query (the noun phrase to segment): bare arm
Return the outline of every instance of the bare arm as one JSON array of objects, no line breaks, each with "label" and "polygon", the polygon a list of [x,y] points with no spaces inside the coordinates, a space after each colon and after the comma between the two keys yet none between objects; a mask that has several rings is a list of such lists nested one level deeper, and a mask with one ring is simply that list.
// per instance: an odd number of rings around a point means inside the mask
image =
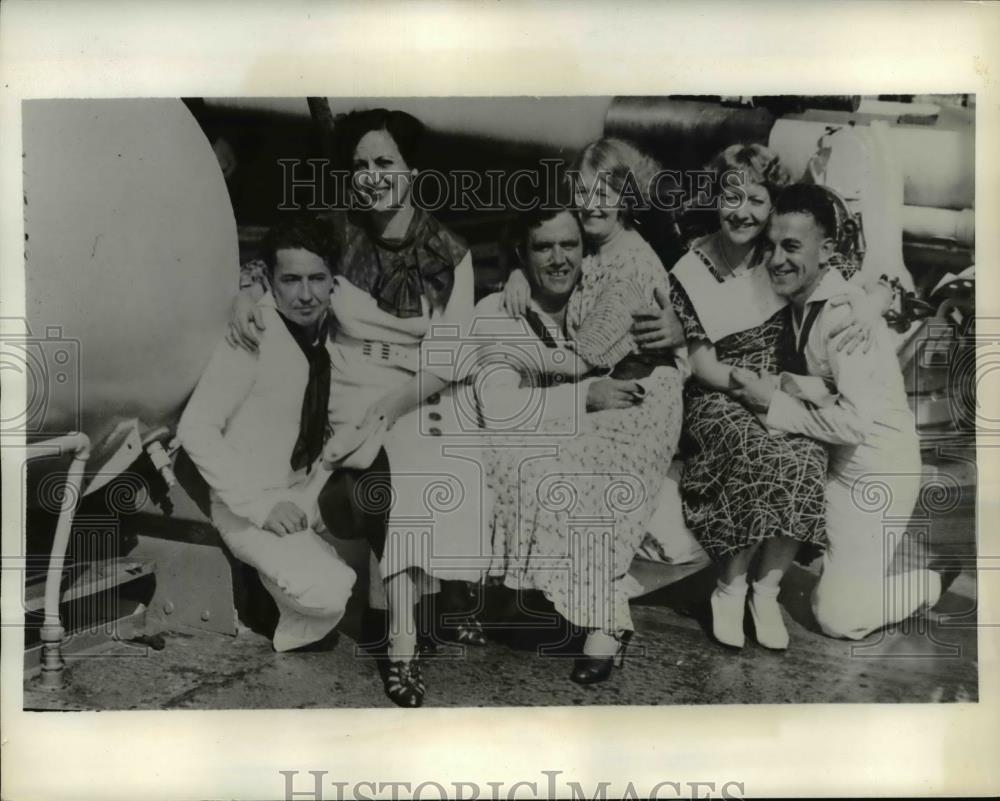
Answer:
[{"label": "bare arm", "polygon": [[714,346],[706,340],[700,340],[689,344],[690,361],[694,377],[705,387],[729,393],[736,387],[735,381],[738,377],[744,382],[758,377],[753,371],[724,364],[718,360]]},{"label": "bare arm", "polygon": [[227,341],[231,346],[240,348],[254,354],[258,349],[260,338],[260,333],[265,330],[264,315],[258,304],[265,293],[265,288],[262,284],[254,282],[243,286],[234,301],[231,310],[229,328],[226,337]]}]

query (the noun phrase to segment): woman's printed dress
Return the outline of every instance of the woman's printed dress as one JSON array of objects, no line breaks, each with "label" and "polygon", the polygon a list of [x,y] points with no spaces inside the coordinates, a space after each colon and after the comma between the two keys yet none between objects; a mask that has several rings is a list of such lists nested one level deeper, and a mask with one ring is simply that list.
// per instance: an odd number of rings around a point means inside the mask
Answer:
[{"label": "woman's printed dress", "polygon": [[[510,588],[542,590],[561,615],[579,627],[615,631],[633,628],[627,600],[634,588],[627,572],[644,536],[680,434],[683,375],[673,367],[662,367],[651,375],[646,400],[632,408],[586,413],[583,406],[589,380],[576,385],[577,401],[565,403],[563,419],[548,419],[548,430],[528,432],[519,437],[489,435],[485,453],[488,485],[493,494],[493,574],[500,574]],[[667,273],[651,248],[636,233],[626,230],[628,237],[609,252],[585,258],[581,282],[568,302],[565,335],[592,363],[610,367],[635,348],[630,332],[633,311],[653,303],[653,286],[667,287]],[[490,314],[499,309],[497,295],[482,302],[476,311]]]},{"label": "woman's printed dress", "polygon": [[[825,538],[825,492],[828,453],[822,444],[802,436],[770,433],[754,413],[729,394],[705,388],[693,377],[685,389],[685,414],[680,449],[684,462],[681,491],[686,523],[708,553],[716,560],[781,533],[804,543],[821,546]],[[788,314],[783,307],[759,326],[725,336],[714,343],[718,361],[762,373],[777,373],[781,369],[779,344],[783,339]],[[688,343],[709,339],[686,290],[673,278],[671,298]],[[725,279],[711,260],[706,239],[700,240],[680,261],[695,259],[721,285]]]}]

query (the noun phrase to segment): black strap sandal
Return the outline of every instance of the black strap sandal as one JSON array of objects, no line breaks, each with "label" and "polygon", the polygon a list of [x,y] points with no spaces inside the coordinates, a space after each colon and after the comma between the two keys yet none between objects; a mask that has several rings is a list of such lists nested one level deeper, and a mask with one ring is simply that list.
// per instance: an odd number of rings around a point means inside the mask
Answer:
[{"label": "black strap sandal", "polygon": [[454,641],[463,645],[471,645],[479,647],[483,647],[487,645],[487,640],[481,622],[473,615],[469,615],[455,623],[454,627],[449,627],[448,630],[451,634]]},{"label": "black strap sandal", "polygon": [[387,697],[398,706],[405,708],[419,708],[422,704],[426,690],[419,661],[414,659],[409,661],[388,661],[383,672],[383,683]]}]

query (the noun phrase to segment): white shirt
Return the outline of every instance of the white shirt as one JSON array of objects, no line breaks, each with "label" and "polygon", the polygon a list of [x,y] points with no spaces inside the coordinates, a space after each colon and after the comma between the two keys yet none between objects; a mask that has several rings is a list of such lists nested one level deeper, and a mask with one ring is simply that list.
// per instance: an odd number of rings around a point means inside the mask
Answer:
[{"label": "white shirt", "polygon": [[[808,333],[804,350],[809,375],[819,377],[836,388],[836,396],[821,391],[808,393],[797,390],[799,382],[788,374],[781,375],[780,388],[772,397],[765,423],[772,429],[801,434],[834,445],[831,473],[859,475],[875,471],[896,469],[899,449],[912,450],[917,444],[914,419],[908,403],[893,340],[883,320],[873,330],[873,341],[868,353],[859,347],[849,354],[846,349],[838,351],[830,335],[851,313],[848,305],[833,307],[825,305]],[[803,311],[804,320],[810,305],[844,293],[863,294],[862,290],[851,285],[835,269],[829,269],[810,296]],[[801,398],[808,396],[815,402],[807,405]]]},{"label": "white shirt", "polygon": [[308,380],[308,361],[274,308],[264,307],[266,329],[261,335],[258,353],[253,354],[222,341],[216,348],[182,416],[178,430],[183,445],[207,482],[231,511],[261,527],[276,503],[291,498],[290,488],[305,479],[305,470],[293,471],[289,462],[299,434],[303,399]]}]

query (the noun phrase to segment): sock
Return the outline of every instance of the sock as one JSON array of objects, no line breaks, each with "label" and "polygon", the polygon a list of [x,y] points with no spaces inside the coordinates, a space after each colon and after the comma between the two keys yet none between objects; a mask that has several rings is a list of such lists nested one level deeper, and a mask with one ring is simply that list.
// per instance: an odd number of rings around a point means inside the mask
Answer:
[{"label": "sock", "polygon": [[780,590],[780,585],[760,582],[754,582],[751,600],[751,609],[754,619],[758,642],[766,647],[779,650],[787,649],[789,642],[789,636],[783,620],[780,606],[777,600]]},{"label": "sock", "polygon": [[745,596],[748,589],[747,579],[745,574],[736,577],[728,584],[724,583],[721,577],[717,582],[717,592],[723,595],[730,596]]},{"label": "sock", "polygon": [[753,584],[753,594],[762,599],[776,599],[780,593],[780,584],[765,583],[761,581],[755,581]]},{"label": "sock", "polygon": [[720,580],[711,598],[713,633],[720,642],[735,647],[742,647],[744,643],[743,625],[744,607],[747,591],[746,576],[739,576],[728,585]]}]

